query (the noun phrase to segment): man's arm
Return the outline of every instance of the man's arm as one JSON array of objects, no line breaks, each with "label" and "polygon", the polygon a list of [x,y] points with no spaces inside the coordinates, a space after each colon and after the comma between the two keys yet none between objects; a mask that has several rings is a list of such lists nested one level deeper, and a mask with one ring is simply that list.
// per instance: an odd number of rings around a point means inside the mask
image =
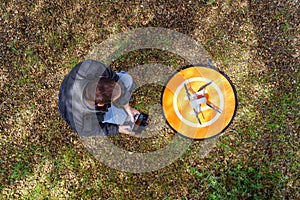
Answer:
[{"label": "man's arm", "polygon": [[108,136],[110,136],[117,135],[121,133],[126,134],[133,134],[133,132],[131,132],[130,127],[129,125],[120,125],[109,123],[103,123],[101,122],[102,120],[99,123],[99,124],[102,129],[104,134]]},{"label": "man's arm", "polygon": [[103,131],[106,136],[110,136],[119,135],[120,133],[127,134],[129,135],[134,134],[130,129],[130,126],[128,125],[119,125],[119,126],[115,124],[106,123],[102,123],[102,126],[101,127]]},{"label": "man's arm", "polygon": [[106,123],[102,123],[100,122],[99,124],[102,130],[104,135],[109,136],[119,135],[119,126],[116,124]]},{"label": "man's arm", "polygon": [[131,121],[134,122],[134,117],[136,114],[140,114],[141,113],[137,110],[133,108],[129,105],[129,104],[128,102],[125,106],[124,104],[124,108],[126,112],[127,112],[130,117]]}]

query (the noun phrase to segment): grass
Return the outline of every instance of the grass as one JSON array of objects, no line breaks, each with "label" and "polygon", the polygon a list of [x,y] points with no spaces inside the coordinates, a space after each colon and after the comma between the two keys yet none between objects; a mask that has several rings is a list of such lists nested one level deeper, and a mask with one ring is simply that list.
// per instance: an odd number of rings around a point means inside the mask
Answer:
[{"label": "grass", "polygon": [[[299,66],[297,50],[297,7],[293,1],[269,3],[268,1],[213,1],[183,2],[180,8],[172,1],[153,1],[148,3],[111,1],[95,2],[84,0],[79,3],[73,1],[64,6],[64,1],[51,2],[41,1],[35,6],[27,2],[6,1],[1,3],[0,9],[3,15],[1,19],[0,51],[2,71],[0,73],[1,80],[0,105],[0,144],[1,148],[0,171],[0,199],[182,199],[299,199],[299,138]],[[239,101],[239,108],[234,122],[226,132],[214,141],[195,141],[181,157],[168,166],[156,171],[140,174],[118,171],[102,164],[86,149],[81,140],[60,117],[57,108],[57,96],[60,83],[67,72],[87,55],[90,49],[108,38],[110,34],[145,26],[170,28],[186,34],[201,43],[210,54],[215,64],[230,77],[237,89]],[[157,63],[177,69],[187,64],[185,60],[174,54],[155,49],[143,49],[132,51],[120,56],[113,61],[112,66],[116,71],[136,69],[141,65]],[[157,136],[145,139],[122,136],[111,139],[120,147],[136,152],[148,152],[162,148],[169,144],[176,134],[164,125]],[[156,84],[148,84],[135,91],[132,102],[137,109],[147,112],[157,108],[162,85]],[[120,41],[121,50],[126,49],[126,41]],[[157,41],[167,45],[171,41]]]}]

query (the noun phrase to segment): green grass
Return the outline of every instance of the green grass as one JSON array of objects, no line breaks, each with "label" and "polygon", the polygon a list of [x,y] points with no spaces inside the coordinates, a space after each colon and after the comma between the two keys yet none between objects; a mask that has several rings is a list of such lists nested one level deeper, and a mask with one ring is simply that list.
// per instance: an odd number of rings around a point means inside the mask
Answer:
[{"label": "green grass", "polygon": [[14,180],[19,179],[25,176],[29,175],[29,165],[27,163],[23,162],[16,162],[14,166],[13,165],[13,170],[11,175],[10,178],[10,179]]},{"label": "green grass", "polygon": [[[3,49],[0,62],[3,69],[0,73],[0,77],[7,77],[0,92],[0,144],[1,148],[0,171],[0,199],[206,199],[299,199],[299,187],[298,174],[300,166],[298,151],[299,109],[299,72],[294,40],[299,32],[294,24],[298,19],[295,6],[291,6],[291,1],[271,4],[261,1],[252,1],[251,10],[247,3],[238,1],[217,1],[185,2],[189,15],[182,15],[183,9],[179,9],[170,2],[153,2],[148,5],[135,2],[124,3],[119,1],[93,2],[84,0],[80,2],[70,2],[65,5],[61,2],[52,2],[41,1],[39,5],[13,1],[1,3],[3,36],[0,41],[0,45]],[[149,20],[145,26],[165,27],[184,33],[193,38],[203,45],[219,68],[231,78],[237,89],[239,104],[237,115],[229,129],[212,144],[210,151],[205,157],[202,146],[205,142],[201,141],[194,142],[178,160],[159,170],[142,174],[122,172],[106,166],[94,158],[87,150],[80,139],[60,117],[57,108],[57,99],[58,89],[63,78],[70,69],[84,58],[92,48],[96,47],[113,33],[117,33],[141,26],[143,19]],[[111,65],[116,71],[133,69],[141,65],[158,63],[176,70],[187,64],[185,60],[175,54],[155,49],[144,49],[136,50],[120,55],[128,46],[128,40],[118,42],[120,49],[114,54],[116,58]],[[161,135],[145,140],[123,136],[112,139],[120,147],[138,152],[153,151],[164,147],[172,141],[174,134],[170,129],[164,128]],[[135,91],[132,101],[133,106],[141,111],[148,112],[159,104],[162,86],[147,84]],[[191,17],[192,26],[187,26],[184,17]],[[170,41],[159,40],[157,44],[171,45]],[[184,144],[179,140],[173,145],[176,149]],[[133,16],[136,10],[144,13]]]}]

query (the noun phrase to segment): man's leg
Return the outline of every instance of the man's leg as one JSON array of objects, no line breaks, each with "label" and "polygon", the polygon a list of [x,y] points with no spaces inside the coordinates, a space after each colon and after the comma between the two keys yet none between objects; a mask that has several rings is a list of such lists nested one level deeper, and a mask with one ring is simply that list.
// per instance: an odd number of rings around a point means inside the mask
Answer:
[{"label": "man's leg", "polygon": [[124,85],[128,90],[132,90],[132,88],[134,84],[132,77],[126,72],[122,71],[118,73],[117,73],[120,78],[124,84]]}]

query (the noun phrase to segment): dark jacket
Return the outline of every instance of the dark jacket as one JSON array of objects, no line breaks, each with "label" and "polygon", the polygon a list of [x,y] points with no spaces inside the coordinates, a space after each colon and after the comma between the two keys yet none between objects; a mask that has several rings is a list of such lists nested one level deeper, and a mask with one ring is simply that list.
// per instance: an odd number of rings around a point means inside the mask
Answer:
[{"label": "dark jacket", "polygon": [[[82,136],[96,136],[115,135],[119,134],[118,129],[118,125],[114,124],[106,123],[102,123],[105,114],[106,113],[96,108],[94,109],[89,108],[83,101],[83,91],[87,84],[91,81],[99,80],[100,77],[104,77],[109,78],[120,84],[122,89],[122,84],[119,80],[119,76],[110,68],[99,62],[94,60],[86,60],[76,65],[69,73],[64,79],[61,85],[59,93],[59,99],[58,104],[61,116],[72,128],[75,131]],[[130,95],[126,92],[122,91],[123,95],[122,98],[117,101],[124,105],[130,101]]]}]

